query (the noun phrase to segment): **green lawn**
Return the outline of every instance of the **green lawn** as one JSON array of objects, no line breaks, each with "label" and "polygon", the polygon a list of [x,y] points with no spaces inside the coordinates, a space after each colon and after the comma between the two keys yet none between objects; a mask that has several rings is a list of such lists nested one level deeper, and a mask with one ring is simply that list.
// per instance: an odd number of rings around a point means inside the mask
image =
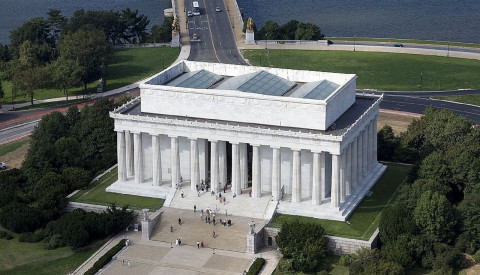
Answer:
[{"label": "green lawn", "polygon": [[73,251],[68,247],[59,248],[54,250],[44,250],[42,246],[42,242],[36,243],[23,243],[18,241],[18,234],[13,233],[0,227],[1,230],[7,231],[16,238],[10,240],[0,239],[0,254],[2,258],[0,262],[0,274],[30,274],[34,275],[45,274],[66,274],[74,270],[97,250],[106,240],[97,241],[77,252]]},{"label": "green lawn", "polygon": [[448,96],[437,96],[433,97],[434,99],[445,100],[463,103],[475,105],[480,106],[480,94],[473,94],[472,95],[468,95]]},{"label": "green lawn", "polygon": [[105,189],[117,180],[117,167],[110,172],[101,177],[98,181],[93,183],[85,190],[81,190],[70,199],[70,201],[108,206],[114,203],[118,206],[128,205],[130,209],[141,210],[147,208],[154,211],[162,207],[164,200],[152,198],[121,194],[106,192]]},{"label": "green lawn", "polygon": [[279,227],[284,221],[291,221],[297,219],[304,222],[312,222],[321,224],[324,228],[327,235],[366,240],[369,239],[378,226],[381,212],[384,208],[391,200],[399,185],[403,183],[411,166],[390,163],[385,172],[371,190],[372,194],[370,197],[366,196],[350,216],[348,220],[349,224],[345,222],[317,219],[314,218],[279,214],[274,217],[270,223],[270,226]]},{"label": "green lawn", "polygon": [[383,38],[379,38],[351,37],[330,37],[325,39],[331,39],[334,43],[335,40],[344,41],[363,41],[380,42],[391,43],[392,45],[395,43],[402,43],[407,44],[405,43],[416,44],[435,45],[452,46],[463,47],[480,48],[480,44],[445,41],[425,40],[405,39]]},{"label": "green lawn", "polygon": [[158,47],[156,48],[141,48],[116,50],[110,58],[106,72],[106,77],[107,91],[125,86],[157,73],[169,66],[177,59],[179,52],[179,48],[167,47]]},{"label": "green lawn", "polygon": [[0,157],[1,157],[7,154],[16,150],[25,144],[29,143],[30,142],[30,138],[26,138],[6,144],[0,146]]},{"label": "green lawn", "polygon": [[[139,48],[116,50],[111,54],[107,65],[106,76],[107,90],[115,89],[135,82],[161,71],[163,68],[168,66],[174,62],[178,56],[179,52],[179,48],[165,47],[157,48]],[[65,96],[63,92],[55,89],[43,89],[35,92],[35,99],[38,100]],[[5,97],[0,99],[0,103],[10,104],[12,101],[11,82],[7,81],[2,81],[3,88],[5,92]],[[83,86],[75,88],[69,89],[69,95],[73,99],[79,96],[83,95]],[[29,98],[22,96],[16,96],[15,103],[29,102]],[[95,92],[98,81],[88,84],[89,93]]]},{"label": "green lawn", "polygon": [[364,89],[373,89],[391,91],[442,90],[471,89],[480,88],[480,60],[475,60],[446,57],[392,53],[339,51],[282,50],[246,50],[242,52],[252,65],[257,65],[284,68],[358,74],[357,88]]}]

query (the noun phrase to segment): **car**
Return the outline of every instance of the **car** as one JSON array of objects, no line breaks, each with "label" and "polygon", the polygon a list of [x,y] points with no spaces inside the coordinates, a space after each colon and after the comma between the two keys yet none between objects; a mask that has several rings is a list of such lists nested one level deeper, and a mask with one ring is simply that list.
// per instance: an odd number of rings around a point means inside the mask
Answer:
[{"label": "car", "polygon": [[7,167],[5,163],[4,162],[0,162],[0,168],[1,170],[5,170]]},{"label": "car", "polygon": [[394,47],[404,47],[403,43],[396,43],[395,42]]},{"label": "car", "polygon": [[216,7],[215,10],[217,12],[221,12],[221,8],[220,7]]},{"label": "car", "polygon": [[193,34],[192,39],[193,40],[198,40],[198,35],[197,34]]},{"label": "car", "polygon": [[192,17],[193,15],[192,11],[187,11],[187,15],[188,17]]}]

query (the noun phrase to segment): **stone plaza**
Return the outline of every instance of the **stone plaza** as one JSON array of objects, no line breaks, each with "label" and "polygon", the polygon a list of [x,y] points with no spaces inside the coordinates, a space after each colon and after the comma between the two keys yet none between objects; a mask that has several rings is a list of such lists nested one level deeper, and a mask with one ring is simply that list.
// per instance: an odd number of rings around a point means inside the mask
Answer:
[{"label": "stone plaza", "polygon": [[115,120],[118,149],[118,181],[109,187],[106,191],[153,197],[166,198],[168,207],[174,197],[179,186],[187,187],[195,194],[206,182],[215,196],[225,187],[231,191],[231,197],[248,193],[253,203],[267,197],[265,208],[273,208],[275,212],[344,221],[385,170],[385,166],[376,161],[376,121],[382,96],[356,94],[356,75],[186,61],[181,61],[140,84],[140,96],[113,111],[110,116]]}]

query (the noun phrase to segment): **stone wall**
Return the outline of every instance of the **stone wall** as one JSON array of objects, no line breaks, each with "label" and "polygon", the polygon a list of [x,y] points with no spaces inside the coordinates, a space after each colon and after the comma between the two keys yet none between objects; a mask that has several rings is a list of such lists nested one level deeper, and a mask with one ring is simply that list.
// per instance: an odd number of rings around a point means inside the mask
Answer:
[{"label": "stone wall", "polygon": [[[82,209],[87,212],[91,212],[100,213],[104,212],[108,207],[107,206],[88,204],[84,203],[72,202],[68,202],[64,209],[65,211],[70,212],[71,212],[76,209]],[[133,222],[134,223],[140,223],[143,217],[140,211],[133,210],[135,216]]]},{"label": "stone wall", "polygon": [[142,239],[146,240],[150,240],[151,233],[152,233],[158,221],[162,211],[158,210],[157,211],[153,213],[149,216],[149,220],[147,221],[142,220]]},{"label": "stone wall", "polygon": [[263,227],[260,231],[255,233],[256,234],[247,234],[247,248],[246,253],[249,254],[254,254],[258,252],[264,245],[264,237],[265,227]]},{"label": "stone wall", "polygon": [[[372,249],[377,247],[379,231],[377,227],[377,229],[368,241],[331,236],[326,235],[329,241],[327,247],[331,251],[336,255],[347,254],[351,254],[356,252],[359,248],[367,247]],[[272,246],[277,247],[275,240],[275,236],[277,236],[280,230],[279,228],[265,227],[264,230],[264,245],[268,247],[268,238],[271,237],[272,239]]]}]

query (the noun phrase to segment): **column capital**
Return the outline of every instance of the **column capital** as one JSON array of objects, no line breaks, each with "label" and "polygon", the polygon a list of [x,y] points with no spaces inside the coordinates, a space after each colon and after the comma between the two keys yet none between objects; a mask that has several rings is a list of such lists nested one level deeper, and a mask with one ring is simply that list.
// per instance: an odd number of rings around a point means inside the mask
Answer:
[{"label": "column capital", "polygon": [[[293,151],[300,151],[303,149],[299,148],[291,148],[293,147],[289,148]],[[272,146],[272,148],[273,148],[273,147]]]},{"label": "column capital", "polygon": [[180,136],[172,135],[168,135],[169,138],[177,138]]},{"label": "column capital", "polygon": [[259,147],[262,145],[260,144],[250,143],[251,146],[255,147]]},{"label": "column capital", "polygon": [[214,142],[216,143],[220,140],[214,139],[208,139],[209,142]]},{"label": "column capital", "polygon": [[275,149],[280,149],[280,146],[274,146],[270,145],[270,148]]},{"label": "column capital", "polygon": [[140,134],[143,132],[139,131],[131,131],[130,129],[130,133],[133,134]]}]

